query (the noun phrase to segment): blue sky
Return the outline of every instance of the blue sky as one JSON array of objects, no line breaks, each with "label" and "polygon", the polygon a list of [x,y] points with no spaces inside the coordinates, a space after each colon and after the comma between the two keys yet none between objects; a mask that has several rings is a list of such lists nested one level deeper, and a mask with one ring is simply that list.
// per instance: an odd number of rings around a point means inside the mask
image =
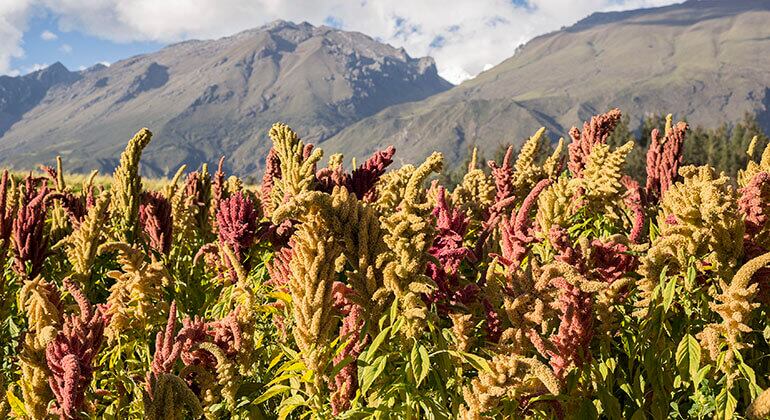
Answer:
[{"label": "blue sky", "polygon": [[397,47],[403,47],[412,57],[433,56],[440,75],[455,84],[465,80],[511,56],[519,45],[535,36],[570,25],[594,12],[649,7],[671,4],[673,0],[344,0],[0,0],[0,71],[0,75],[19,75],[59,61],[73,71],[101,62],[111,63],[131,56],[156,50],[168,44],[193,38],[206,39],[217,38],[260,26],[276,19],[331,26],[345,30],[359,31]]},{"label": "blue sky", "polygon": [[153,41],[116,42],[106,39],[89,35],[79,31],[62,31],[58,28],[56,16],[51,13],[47,12],[31,18],[21,41],[21,45],[24,50],[24,56],[11,59],[11,67],[23,74],[45,67],[57,61],[63,63],[69,70],[78,70],[87,68],[97,63],[109,64],[128,57],[157,50],[163,47],[166,43]]}]

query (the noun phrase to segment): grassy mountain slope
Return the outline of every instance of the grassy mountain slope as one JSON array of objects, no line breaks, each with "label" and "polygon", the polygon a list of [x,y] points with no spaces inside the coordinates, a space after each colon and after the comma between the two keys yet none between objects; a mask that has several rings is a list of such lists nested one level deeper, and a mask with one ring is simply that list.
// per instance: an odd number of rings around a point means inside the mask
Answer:
[{"label": "grassy mountain slope", "polygon": [[360,156],[389,143],[396,145],[400,155],[416,161],[435,149],[444,152],[452,163],[459,163],[474,143],[490,151],[504,143],[519,143],[541,126],[546,126],[553,137],[566,135],[569,128],[597,113],[617,106],[632,117],[631,124],[636,127],[645,115],[671,112],[697,125],[710,126],[740,119],[745,112],[757,112],[764,129],[770,128],[770,29],[770,2],[753,0],[718,1],[704,0],[653,9],[595,14],[571,27],[536,38],[525,45],[511,58],[459,86],[420,102],[396,105],[352,125],[324,143],[326,149],[351,151]]}]

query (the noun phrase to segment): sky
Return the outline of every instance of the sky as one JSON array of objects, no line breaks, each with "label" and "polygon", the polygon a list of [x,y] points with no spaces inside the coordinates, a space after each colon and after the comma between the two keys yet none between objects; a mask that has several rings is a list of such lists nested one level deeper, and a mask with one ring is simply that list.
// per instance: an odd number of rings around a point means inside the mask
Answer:
[{"label": "sky", "polygon": [[0,75],[17,75],[29,73],[58,61],[71,70],[85,69],[98,63],[108,64],[138,54],[155,51],[168,44],[189,39],[208,39],[226,36],[279,19],[331,26],[345,30],[359,31],[396,47],[403,47],[412,57],[433,56],[441,76],[453,83],[460,83],[512,56],[518,46],[535,36],[570,25],[594,12],[659,6],[678,2],[670,0],[294,0],[0,0]]}]

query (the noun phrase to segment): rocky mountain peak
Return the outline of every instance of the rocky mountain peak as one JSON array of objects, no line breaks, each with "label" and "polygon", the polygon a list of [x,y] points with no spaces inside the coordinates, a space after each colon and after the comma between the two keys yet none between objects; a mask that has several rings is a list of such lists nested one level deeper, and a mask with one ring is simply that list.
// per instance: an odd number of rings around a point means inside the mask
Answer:
[{"label": "rocky mountain peak", "polygon": [[[43,92],[44,96],[0,128],[0,164],[25,168],[62,154],[70,170],[87,171],[94,168],[110,171],[116,163],[121,148],[138,127],[148,126],[155,134],[142,168],[146,174],[156,176],[172,174],[182,162],[194,166],[204,162],[214,163],[223,154],[229,156],[227,167],[243,175],[259,172],[269,144],[265,134],[276,120],[289,123],[309,141],[322,142],[352,123],[397,103],[420,100],[448,89],[452,86],[438,75],[431,58],[412,58],[403,50],[379,42],[366,35],[322,26],[278,20],[256,28],[216,40],[191,40],[167,46],[156,52],[118,61],[107,67],[74,73],[78,79]],[[60,63],[35,75],[47,79],[67,76]]]}]

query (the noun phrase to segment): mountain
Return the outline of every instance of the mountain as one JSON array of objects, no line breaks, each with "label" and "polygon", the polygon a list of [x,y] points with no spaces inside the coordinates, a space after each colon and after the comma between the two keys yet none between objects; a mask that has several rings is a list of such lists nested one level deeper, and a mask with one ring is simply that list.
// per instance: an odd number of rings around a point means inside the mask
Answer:
[{"label": "mountain", "polygon": [[417,160],[436,150],[444,152],[450,164],[462,162],[473,143],[490,152],[505,143],[519,144],[543,125],[554,137],[566,136],[568,129],[593,115],[618,106],[629,117],[633,129],[645,115],[671,113],[696,125],[714,127],[725,121],[737,121],[746,111],[756,113],[764,130],[770,128],[770,2],[763,0],[700,0],[664,7],[621,12],[594,14],[570,27],[535,38],[518,49],[514,56],[459,86],[421,101],[396,105],[353,124],[322,144],[326,150],[343,150],[352,155],[363,156],[384,145],[395,144],[399,157]]},{"label": "mountain", "polygon": [[322,142],[350,124],[397,103],[420,100],[449,89],[452,85],[439,76],[432,58],[411,58],[405,51],[378,42],[363,34],[277,20],[263,27],[216,40],[181,42],[154,53],[133,57],[107,66],[96,66],[72,76],[61,76],[61,83],[35,85],[26,79],[43,79],[43,73],[67,71],[59,64],[21,78],[0,77],[0,165],[26,169],[51,160],[60,153],[70,171],[86,171],[96,168],[108,173],[114,168],[127,139],[141,127],[147,126],[155,133],[154,140],[144,154],[142,170],[147,175],[161,176],[173,173],[182,162],[194,167],[203,162],[214,162],[222,155],[228,155],[228,169],[243,175],[259,172],[270,143],[266,133],[275,121],[287,122],[311,142]]},{"label": "mountain", "polygon": [[57,85],[64,85],[72,83],[80,78],[79,74],[68,71],[61,63],[57,62],[44,69],[36,71],[26,75],[17,77],[0,76],[0,135],[22,118],[24,114],[39,104],[47,94],[48,90]]},{"label": "mountain", "polygon": [[69,170],[87,171],[95,167],[108,173],[115,165],[126,140],[141,127],[147,126],[156,134],[142,162],[145,175],[168,175],[184,162],[194,167],[227,154],[227,169],[243,175],[260,173],[269,141],[266,134],[273,121],[287,122],[309,141],[320,144],[328,154],[338,152],[360,158],[393,143],[398,150],[396,157],[413,163],[435,150],[443,151],[450,166],[461,163],[474,143],[490,152],[507,143],[517,144],[544,125],[554,137],[565,136],[570,127],[616,106],[624,111],[634,129],[646,115],[670,113],[707,128],[739,119],[747,112],[755,113],[764,130],[770,128],[770,0],[695,0],[659,8],[593,14],[572,26],[535,38],[519,48],[513,57],[455,88],[438,76],[432,58],[410,58],[404,50],[385,45],[359,33],[280,21],[218,40],[182,42],[148,54],[72,74],[59,64],[18,78],[0,77],[0,165],[28,169],[62,154]]}]

